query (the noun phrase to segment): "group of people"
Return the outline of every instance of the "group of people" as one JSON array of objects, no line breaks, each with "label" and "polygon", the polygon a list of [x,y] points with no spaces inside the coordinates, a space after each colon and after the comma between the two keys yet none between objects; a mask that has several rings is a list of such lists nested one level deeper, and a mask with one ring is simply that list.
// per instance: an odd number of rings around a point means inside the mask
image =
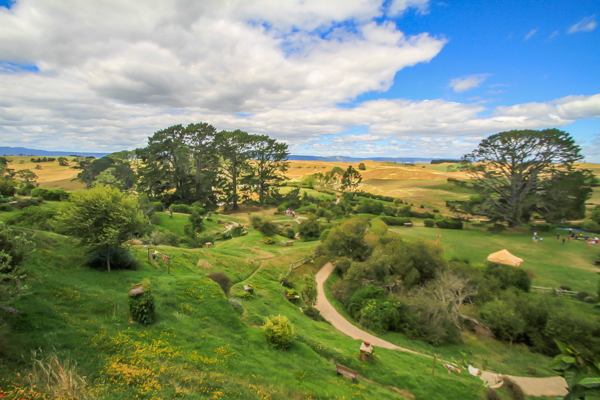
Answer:
[{"label": "group of people", "polygon": [[290,216],[295,218],[295,212],[289,208],[287,208],[285,212],[286,215]]},{"label": "group of people", "polygon": [[[575,234],[571,231],[570,232],[568,238],[569,241],[583,239],[587,244],[589,249],[592,244],[600,244],[600,239],[597,237],[591,238],[589,235]],[[543,238],[541,237],[538,238],[537,232],[534,232],[532,241],[536,243],[539,242],[543,242]],[[556,233],[556,237],[557,241],[560,241],[561,237],[560,233]],[[566,238],[562,238],[562,245],[564,245],[566,241]]]}]

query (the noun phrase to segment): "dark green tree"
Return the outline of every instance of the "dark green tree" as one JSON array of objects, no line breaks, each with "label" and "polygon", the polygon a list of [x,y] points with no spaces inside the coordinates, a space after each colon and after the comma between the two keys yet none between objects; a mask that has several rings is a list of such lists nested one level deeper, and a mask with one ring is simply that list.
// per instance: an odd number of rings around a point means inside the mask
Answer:
[{"label": "dark green tree", "polygon": [[289,168],[289,162],[287,162],[289,155],[289,150],[287,144],[283,143],[279,143],[274,139],[262,135],[252,137],[252,148],[250,152],[250,156],[253,160],[250,164],[250,169],[243,179],[250,191],[258,193],[259,202],[262,206],[266,198],[273,192],[270,190],[286,179],[284,174]]},{"label": "dark green tree", "polygon": [[[487,215],[493,220],[507,221],[512,228],[526,221],[532,209],[543,209],[548,201],[542,194],[553,178],[573,172],[573,164],[584,158],[574,140],[568,133],[555,129],[547,129],[542,131],[528,130],[515,130],[492,135],[482,141],[476,149],[462,157],[466,163],[461,167],[472,177],[473,187],[481,194],[485,196],[485,202],[480,205],[479,211]],[[564,175],[560,181],[564,182]]]},{"label": "dark green tree", "polygon": [[220,168],[218,182],[222,200],[232,205],[233,210],[237,210],[240,198],[238,187],[242,174],[248,170],[251,153],[251,146],[253,139],[248,133],[238,130],[234,131],[220,131],[215,137],[215,144],[219,157]]},{"label": "dark green tree", "polygon": [[192,185],[192,164],[187,140],[186,129],[181,125],[176,125],[156,132],[152,137],[148,138],[148,147],[141,149],[137,149],[136,154],[142,161],[138,174],[140,178],[138,184],[140,190],[152,196],[166,196],[170,190],[175,189],[172,199],[189,199],[189,195]]},{"label": "dark green tree", "polygon": [[216,130],[212,125],[205,123],[188,124],[185,130],[186,139],[184,140],[190,149],[193,162],[194,172],[194,191],[193,200],[201,201],[216,204],[216,200],[213,195],[212,188],[217,175],[219,165],[215,147],[214,139],[216,134]]},{"label": "dark green tree", "polygon": [[346,171],[343,174],[341,181],[341,188],[344,192],[347,188],[351,192],[355,192],[362,179],[362,177],[358,171],[351,166],[350,165]]}]

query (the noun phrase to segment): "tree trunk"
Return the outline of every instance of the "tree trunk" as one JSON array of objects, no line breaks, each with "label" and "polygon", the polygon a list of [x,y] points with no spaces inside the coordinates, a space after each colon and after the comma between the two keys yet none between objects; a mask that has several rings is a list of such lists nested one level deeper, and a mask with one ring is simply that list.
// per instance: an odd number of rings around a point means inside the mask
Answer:
[{"label": "tree trunk", "polygon": [[232,173],[233,193],[233,203],[232,210],[237,210],[238,208],[237,195],[237,169],[235,163],[232,169]]},{"label": "tree trunk", "polygon": [[111,271],[110,267],[109,252],[109,247],[107,244],[106,249],[106,259],[107,271],[109,272]]}]

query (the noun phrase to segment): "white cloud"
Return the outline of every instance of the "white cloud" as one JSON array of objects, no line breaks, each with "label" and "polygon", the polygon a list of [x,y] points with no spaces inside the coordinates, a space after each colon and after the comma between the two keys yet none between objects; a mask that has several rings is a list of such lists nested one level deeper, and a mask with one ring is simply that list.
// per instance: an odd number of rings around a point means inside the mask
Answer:
[{"label": "white cloud", "polygon": [[553,32],[549,37],[549,39],[552,39],[560,34],[561,33],[557,30]]},{"label": "white cloud", "polygon": [[595,15],[585,17],[581,20],[570,27],[567,33],[572,34],[572,33],[593,31],[597,27],[597,23],[595,20]]},{"label": "white cloud", "polygon": [[530,39],[530,38],[536,34],[537,30],[538,29],[532,29],[526,36],[525,34],[524,40],[526,41]]},{"label": "white cloud", "polygon": [[479,74],[477,75],[473,75],[452,79],[449,84],[449,87],[453,89],[457,93],[465,92],[470,89],[478,87],[480,83],[482,83],[490,74]]}]

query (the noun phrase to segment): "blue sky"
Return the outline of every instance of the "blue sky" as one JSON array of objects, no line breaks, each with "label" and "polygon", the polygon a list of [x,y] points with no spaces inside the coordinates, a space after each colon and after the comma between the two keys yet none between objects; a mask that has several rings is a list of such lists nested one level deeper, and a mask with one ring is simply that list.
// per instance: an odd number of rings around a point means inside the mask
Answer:
[{"label": "blue sky", "polygon": [[267,134],[289,144],[294,154],[417,157],[457,157],[473,149],[484,136],[504,130],[558,128],[571,133],[582,147],[588,161],[600,161],[600,1],[530,1],[440,2],[423,0],[299,1],[231,1],[227,7],[223,2],[171,2],[148,7],[148,2],[97,2],[19,1],[13,3],[0,0],[0,134],[5,145],[79,151],[112,151],[142,147],[153,132],[177,123],[209,122],[219,129],[241,129],[253,133]]}]

